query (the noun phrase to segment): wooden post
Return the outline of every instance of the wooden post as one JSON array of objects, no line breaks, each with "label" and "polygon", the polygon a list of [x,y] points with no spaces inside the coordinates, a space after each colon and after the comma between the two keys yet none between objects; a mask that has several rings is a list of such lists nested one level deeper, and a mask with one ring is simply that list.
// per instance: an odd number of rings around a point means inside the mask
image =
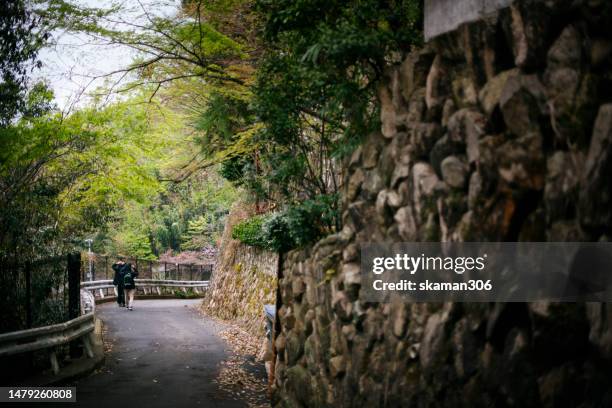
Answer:
[{"label": "wooden post", "polygon": [[[23,271],[25,276],[25,293],[26,323],[26,328],[30,329],[33,325],[32,300],[32,287],[31,283],[32,275],[32,266],[30,260],[26,260]],[[25,363],[27,364],[29,370],[33,369],[34,362],[33,357],[33,353],[29,352],[26,357]],[[14,265],[17,267],[14,269],[18,270],[17,265]]]},{"label": "wooden post", "polygon": [[166,280],[167,267],[167,263],[165,261],[164,264],[164,273],[163,280]]},{"label": "wooden post", "polygon": [[80,313],[80,271],[81,267],[80,260],[80,253],[68,254],[68,280],[69,302],[69,320],[78,317]]},{"label": "wooden post", "polygon": [[[72,320],[80,315],[80,282],[81,260],[80,253],[68,254],[68,315],[69,313],[68,319]],[[78,341],[73,341],[70,345],[70,353],[71,357],[79,357],[81,353],[80,345]]]},{"label": "wooden post", "polygon": [[26,297],[26,325],[28,329],[32,327],[32,300],[31,277],[31,263],[28,259],[25,264],[25,268],[24,271],[25,275]]}]

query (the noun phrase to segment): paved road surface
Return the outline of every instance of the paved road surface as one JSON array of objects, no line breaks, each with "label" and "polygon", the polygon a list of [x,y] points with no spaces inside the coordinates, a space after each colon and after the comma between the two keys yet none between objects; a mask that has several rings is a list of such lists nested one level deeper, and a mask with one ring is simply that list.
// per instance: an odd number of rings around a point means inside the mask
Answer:
[{"label": "paved road surface", "polygon": [[221,408],[245,407],[244,403],[224,398],[214,382],[220,362],[228,356],[224,342],[216,334],[224,328],[220,324],[198,315],[194,308],[201,300],[136,300],[133,312],[117,307],[114,302],[97,306],[96,312],[102,319],[107,329],[106,336],[112,342],[112,348],[102,369],[77,383],[77,404],[64,405],[74,407],[147,408],[217,407]]}]

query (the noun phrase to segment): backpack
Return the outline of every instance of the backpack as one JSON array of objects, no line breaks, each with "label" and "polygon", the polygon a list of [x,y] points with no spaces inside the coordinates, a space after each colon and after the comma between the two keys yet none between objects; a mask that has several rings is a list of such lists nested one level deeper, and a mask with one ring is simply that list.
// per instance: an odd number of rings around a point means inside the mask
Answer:
[{"label": "backpack", "polygon": [[135,287],[135,283],[133,273],[130,266],[130,268],[125,268],[127,269],[124,274],[123,278],[124,288],[129,289],[134,289]]}]

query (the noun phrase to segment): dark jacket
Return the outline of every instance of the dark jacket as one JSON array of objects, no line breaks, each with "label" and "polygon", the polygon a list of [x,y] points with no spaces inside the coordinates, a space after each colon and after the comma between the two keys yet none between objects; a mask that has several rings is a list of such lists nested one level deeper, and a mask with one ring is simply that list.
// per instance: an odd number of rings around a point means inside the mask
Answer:
[{"label": "dark jacket", "polygon": [[112,265],[112,268],[115,272],[113,280],[113,285],[119,286],[123,286],[125,272],[131,267],[131,265],[127,263],[121,264],[116,263]]}]

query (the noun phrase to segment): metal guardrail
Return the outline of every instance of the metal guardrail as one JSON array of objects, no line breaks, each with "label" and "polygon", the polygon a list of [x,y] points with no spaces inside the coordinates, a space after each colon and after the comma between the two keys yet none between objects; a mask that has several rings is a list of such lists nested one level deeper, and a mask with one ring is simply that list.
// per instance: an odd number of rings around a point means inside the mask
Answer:
[{"label": "metal guardrail", "polygon": [[[94,357],[92,341],[90,337],[95,328],[94,313],[91,312],[63,323],[31,329],[7,333],[0,335],[0,357],[8,356],[21,353],[56,347],[63,345],[78,339],[82,339],[88,358]],[[53,349],[50,354],[50,359],[53,370],[56,375],[59,371],[59,365],[55,351]]]},{"label": "metal guardrail", "polygon": [[[200,294],[200,289],[205,290],[209,285],[209,281],[193,281],[171,280],[147,279],[135,279],[137,290],[141,288],[145,295],[152,294],[162,295],[161,288],[178,288],[185,292],[189,288],[193,289],[195,293]],[[91,281],[81,282],[81,289],[89,292],[98,298],[104,298],[109,295],[104,293],[111,289],[113,289],[115,297],[117,295],[115,287],[112,280],[98,280],[96,281]]]}]

